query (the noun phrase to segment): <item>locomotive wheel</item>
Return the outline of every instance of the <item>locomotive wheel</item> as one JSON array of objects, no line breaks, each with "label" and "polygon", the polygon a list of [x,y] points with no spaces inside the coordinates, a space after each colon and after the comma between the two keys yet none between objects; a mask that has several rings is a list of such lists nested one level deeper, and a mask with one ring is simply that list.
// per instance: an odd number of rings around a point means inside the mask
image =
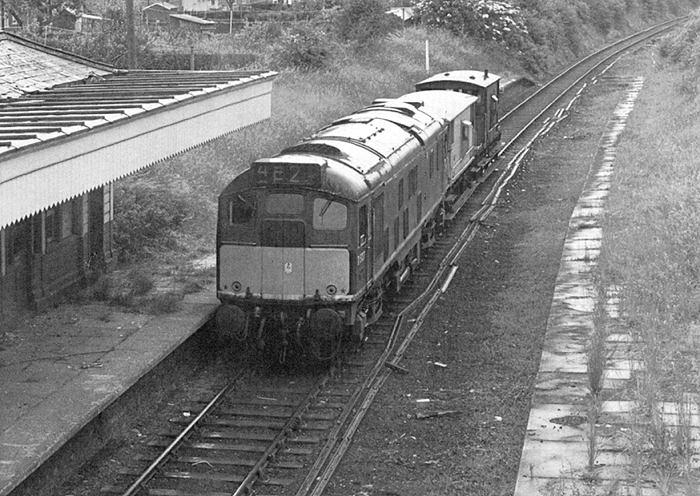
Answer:
[{"label": "locomotive wheel", "polygon": [[246,341],[248,332],[248,317],[239,307],[231,305],[221,305],[217,310],[215,317],[217,335],[224,341],[231,340]]},{"label": "locomotive wheel", "polygon": [[338,353],[342,344],[343,332],[342,320],[338,313],[328,308],[323,308],[315,312],[312,316],[309,323],[309,342],[308,347],[314,358],[320,361],[331,361]]}]

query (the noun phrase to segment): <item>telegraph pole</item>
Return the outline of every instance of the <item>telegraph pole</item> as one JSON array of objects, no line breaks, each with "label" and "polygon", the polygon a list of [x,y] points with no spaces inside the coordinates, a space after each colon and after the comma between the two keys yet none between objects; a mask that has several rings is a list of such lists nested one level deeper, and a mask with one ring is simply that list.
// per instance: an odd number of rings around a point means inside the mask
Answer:
[{"label": "telegraph pole", "polygon": [[135,69],[137,64],[136,59],[135,27],[134,4],[134,0],[126,0],[126,11],[127,33],[127,50],[128,54],[127,65],[128,69]]}]

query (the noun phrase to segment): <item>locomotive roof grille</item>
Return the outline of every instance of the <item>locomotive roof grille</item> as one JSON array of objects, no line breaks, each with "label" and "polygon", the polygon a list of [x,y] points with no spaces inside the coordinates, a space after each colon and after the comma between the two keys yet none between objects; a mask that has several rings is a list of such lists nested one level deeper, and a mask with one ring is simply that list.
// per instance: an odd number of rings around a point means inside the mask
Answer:
[{"label": "locomotive roof grille", "polygon": [[344,158],[348,156],[336,147],[323,143],[316,143],[309,142],[298,144],[285,149],[280,154],[305,153],[314,154],[326,156],[334,158]]}]

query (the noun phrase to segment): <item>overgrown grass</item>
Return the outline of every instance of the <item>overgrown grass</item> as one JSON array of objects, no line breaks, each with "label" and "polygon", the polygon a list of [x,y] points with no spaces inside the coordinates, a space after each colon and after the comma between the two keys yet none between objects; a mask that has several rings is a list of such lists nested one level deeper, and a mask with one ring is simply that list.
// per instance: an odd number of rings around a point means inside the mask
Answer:
[{"label": "overgrown grass", "polygon": [[[607,206],[601,262],[606,279],[604,285],[620,287],[621,311],[640,351],[641,368],[634,373],[634,390],[631,395],[637,399],[638,409],[631,439],[635,442],[632,472],[648,478],[650,474],[662,494],[697,494],[698,481],[697,454],[692,452],[690,437],[699,431],[691,429],[690,409],[698,407],[695,399],[700,391],[700,346],[696,333],[700,311],[700,175],[695,147],[700,130],[696,103],[678,91],[677,82],[684,78],[680,71],[662,62],[649,74],[618,148],[615,174]],[[675,416],[675,425],[671,425],[663,409],[681,404],[681,414]]]}]

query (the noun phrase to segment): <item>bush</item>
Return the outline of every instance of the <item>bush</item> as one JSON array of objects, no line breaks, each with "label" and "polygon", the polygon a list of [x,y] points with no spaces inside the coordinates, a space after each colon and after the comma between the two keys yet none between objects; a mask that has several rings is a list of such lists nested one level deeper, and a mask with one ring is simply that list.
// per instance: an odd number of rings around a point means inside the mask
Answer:
[{"label": "bush", "polygon": [[183,184],[177,185],[163,185],[155,184],[143,178],[138,181],[138,174],[116,184],[115,195],[114,242],[119,252],[119,258],[123,261],[137,259],[150,252],[175,248],[177,232],[189,217],[191,208],[189,195],[190,189]]},{"label": "bush", "polygon": [[401,28],[401,20],[396,16],[385,13],[386,9],[379,0],[352,0],[347,5],[341,8],[335,20],[337,35],[341,41],[354,44],[357,48],[366,49],[376,42]]},{"label": "bush", "polygon": [[325,32],[305,24],[296,24],[289,28],[285,29],[278,42],[273,46],[271,56],[274,65],[279,68],[291,68],[305,70],[313,70],[324,69],[330,64],[333,44]]},{"label": "bush", "polygon": [[130,271],[127,276],[132,293],[136,296],[142,296],[148,293],[155,286],[155,282],[153,276],[142,268],[137,268]]},{"label": "bush", "polygon": [[487,41],[493,41],[504,44],[508,48],[520,49],[525,43],[525,39],[529,37],[528,29],[523,19],[520,9],[508,2],[489,0],[419,0],[416,4],[416,12],[424,23],[430,26],[443,27],[458,35],[469,35]]},{"label": "bush", "polygon": [[680,65],[688,71],[683,77],[681,88],[684,92],[694,97],[700,94],[700,85],[698,82],[700,79],[700,13],[696,12],[684,26],[671,37],[664,38],[660,46],[660,54],[671,61]]}]

